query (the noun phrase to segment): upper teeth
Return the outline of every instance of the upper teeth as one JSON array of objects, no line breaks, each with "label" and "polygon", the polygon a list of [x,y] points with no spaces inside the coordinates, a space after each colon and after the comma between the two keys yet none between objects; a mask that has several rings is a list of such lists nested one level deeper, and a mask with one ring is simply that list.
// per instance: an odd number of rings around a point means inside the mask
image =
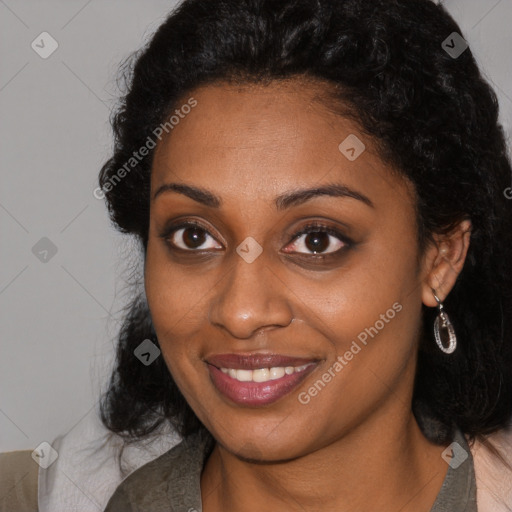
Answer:
[{"label": "upper teeth", "polygon": [[221,368],[222,372],[239,381],[246,382],[265,382],[271,380],[275,380],[283,377],[285,374],[290,375],[296,372],[302,371],[308,367],[310,363],[304,365],[295,367],[291,366],[285,367],[277,367],[257,369],[253,370]]}]

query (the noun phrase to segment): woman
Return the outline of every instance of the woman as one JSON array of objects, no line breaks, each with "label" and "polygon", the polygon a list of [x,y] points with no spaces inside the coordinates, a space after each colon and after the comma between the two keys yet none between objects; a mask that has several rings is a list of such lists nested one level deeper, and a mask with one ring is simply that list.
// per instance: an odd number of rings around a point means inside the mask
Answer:
[{"label": "woman", "polygon": [[114,120],[116,149],[99,176],[114,225],[138,239],[144,264],[144,292],[132,303],[119,339],[117,365],[101,407],[105,426],[132,441],[141,439],[169,421],[184,438],[182,443],[126,477],[110,500],[105,511],[179,510],[218,511],[288,510],[475,511],[477,494],[471,445],[508,427],[512,413],[511,293],[512,203],[507,199],[511,170],[494,94],[481,75],[456,23],[443,8],[427,0],[279,0],[186,0],[168,18],[136,59],[126,97]]}]

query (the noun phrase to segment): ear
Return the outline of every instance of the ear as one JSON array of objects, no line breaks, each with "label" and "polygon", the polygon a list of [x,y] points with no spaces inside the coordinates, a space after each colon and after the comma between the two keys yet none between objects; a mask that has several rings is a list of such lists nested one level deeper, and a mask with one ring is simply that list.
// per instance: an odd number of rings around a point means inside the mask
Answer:
[{"label": "ear", "polygon": [[436,289],[436,294],[441,301],[444,301],[453,287],[459,274],[463,268],[469,246],[472,225],[470,220],[462,220],[449,234],[439,235],[434,235],[435,242],[430,244],[426,251],[424,258],[422,289],[422,300],[425,305],[431,307],[436,307],[437,303],[433,294],[432,289]]}]

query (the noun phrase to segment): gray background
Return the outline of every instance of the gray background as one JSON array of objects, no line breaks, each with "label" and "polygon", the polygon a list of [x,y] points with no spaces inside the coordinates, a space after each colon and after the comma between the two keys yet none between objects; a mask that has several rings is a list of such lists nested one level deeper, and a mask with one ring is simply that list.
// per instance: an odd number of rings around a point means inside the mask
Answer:
[{"label": "gray background", "polygon": [[[118,64],[150,36],[176,2],[169,0],[86,0],[72,1],[0,0],[0,163],[1,167],[0,202],[1,263],[0,268],[1,351],[0,364],[0,451],[34,448],[42,441],[50,441],[79,423],[95,405],[110,369],[121,307],[125,302],[125,279],[130,247],[110,226],[103,202],[93,197],[98,172],[111,147],[109,112],[117,95],[115,80]],[[512,36],[509,28],[512,21],[512,0],[446,0],[444,4],[458,22],[480,65],[500,97],[502,123],[510,136],[512,129]],[[58,43],[58,48],[48,59],[42,59],[30,45],[43,32],[48,32]],[[56,253],[34,255],[32,249],[45,236],[58,248]]]}]

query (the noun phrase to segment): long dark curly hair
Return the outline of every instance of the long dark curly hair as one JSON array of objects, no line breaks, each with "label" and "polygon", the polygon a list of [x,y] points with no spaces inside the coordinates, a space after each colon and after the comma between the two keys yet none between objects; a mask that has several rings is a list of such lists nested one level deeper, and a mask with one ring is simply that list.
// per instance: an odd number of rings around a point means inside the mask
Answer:
[{"label": "long dark curly hair", "polygon": [[[433,341],[434,308],[423,307],[423,320],[412,409],[426,437],[437,443],[447,442],[457,426],[474,441],[509,425],[512,414],[512,202],[507,196],[511,185],[511,167],[502,127],[499,123],[497,97],[481,74],[469,47],[456,58],[443,49],[443,41],[461,29],[443,7],[426,0],[185,0],[173,11],[143,48],[131,56],[122,68],[126,92],[112,119],[115,143],[112,157],[102,167],[98,180],[116,229],[133,236],[144,260],[148,238],[150,177],[153,149],[143,158],[132,160],[134,152],[154,138],[154,132],[198,86],[216,82],[265,83],[280,79],[307,78],[325,82],[325,102],[332,110],[352,117],[379,145],[382,159],[413,183],[417,194],[418,247],[423,250],[434,233],[446,233],[463,219],[470,219],[473,226],[466,263],[445,303],[458,336],[458,349],[451,355],[442,354]],[[101,419],[109,430],[123,436],[127,443],[145,438],[165,423],[185,437],[204,428],[178,389],[162,357],[145,367],[132,352],[146,338],[158,345],[144,293],[133,294],[118,339],[116,364],[100,403]]]}]

